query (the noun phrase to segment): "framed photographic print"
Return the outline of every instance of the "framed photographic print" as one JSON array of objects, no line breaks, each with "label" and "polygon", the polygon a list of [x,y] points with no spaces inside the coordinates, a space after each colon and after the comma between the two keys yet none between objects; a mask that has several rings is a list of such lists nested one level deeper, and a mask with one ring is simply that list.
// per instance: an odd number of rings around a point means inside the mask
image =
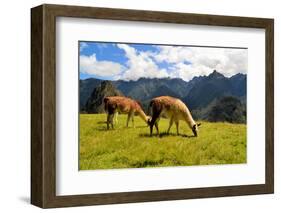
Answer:
[{"label": "framed photographic print", "polygon": [[31,9],[31,108],[32,112],[31,169],[31,203],[43,208],[170,200],[274,193],[274,20],[272,19],[194,14],[56,5],[42,5]]}]

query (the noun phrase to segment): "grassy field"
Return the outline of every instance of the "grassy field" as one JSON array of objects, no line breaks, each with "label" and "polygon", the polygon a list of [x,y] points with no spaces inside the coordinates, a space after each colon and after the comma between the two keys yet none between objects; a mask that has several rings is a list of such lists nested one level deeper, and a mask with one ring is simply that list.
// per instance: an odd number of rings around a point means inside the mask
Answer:
[{"label": "grassy field", "polygon": [[169,121],[166,119],[160,119],[159,128],[161,133],[160,137],[155,136],[149,137],[149,127],[139,118],[135,116],[135,128],[132,127],[126,128],[126,115],[119,115],[117,124],[114,130],[106,130],[106,114],[80,114],[80,169],[84,170],[122,168],[131,168],[152,167],[175,166],[203,165],[216,164],[233,164],[246,163],[246,151],[247,147],[246,140],[246,125],[242,124],[219,123],[201,122],[201,124],[198,138],[192,136],[192,132],[183,121],[180,121],[180,133],[183,135],[177,136],[175,125],[173,125],[169,135],[165,134]]}]

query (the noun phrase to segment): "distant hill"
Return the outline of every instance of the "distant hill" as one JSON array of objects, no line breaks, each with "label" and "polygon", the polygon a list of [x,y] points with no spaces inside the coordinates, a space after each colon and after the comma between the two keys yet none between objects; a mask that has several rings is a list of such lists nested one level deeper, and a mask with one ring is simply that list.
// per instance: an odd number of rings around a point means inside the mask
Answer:
[{"label": "distant hill", "polygon": [[168,90],[170,94],[174,95],[178,97],[184,97],[190,89],[188,83],[182,80],[183,79],[174,78],[176,79],[166,78],[157,79],[157,78],[152,79],[144,78],[140,78],[139,80],[135,81],[126,81],[120,80],[113,82],[117,89],[124,93],[127,96],[134,98],[138,100],[143,101],[150,99],[156,96],[160,96],[162,92],[161,88],[164,89],[164,88]]},{"label": "distant hill", "polygon": [[[173,79],[169,78],[155,79],[140,78],[139,80],[135,81],[125,81],[123,80],[111,81],[112,85],[117,89],[127,96],[143,102],[157,96],[164,95],[163,91],[167,91],[169,95],[181,98],[185,96],[189,92],[190,88],[189,84],[181,79]],[[80,109],[84,109],[84,107],[94,88],[95,88],[103,81],[99,79],[89,78],[90,79],[81,80],[79,81],[80,85]]]},{"label": "distant hill", "polygon": [[87,101],[91,95],[91,94],[96,87],[99,86],[102,81],[102,80],[91,78],[83,80],[81,80],[79,82],[79,90],[80,95],[79,98],[80,104],[79,102],[80,108],[80,110],[83,110]]},{"label": "distant hill", "polygon": [[236,123],[246,123],[246,106],[242,104],[240,100],[234,97],[223,97],[211,108],[207,115],[206,121],[207,120],[213,122],[219,122],[217,121]]},{"label": "distant hill", "polygon": [[247,76],[244,74],[237,74],[229,78],[214,70],[210,75],[195,77],[188,82],[178,78],[163,78],[159,79],[157,78],[151,79],[145,78],[141,78],[136,81],[126,81],[122,80],[112,81],[105,81],[105,83],[101,80],[92,78],[84,80],[80,80],[80,110],[82,111],[86,110],[92,113],[98,113],[101,111],[99,105],[104,96],[108,95],[117,94],[127,96],[139,101],[143,104],[145,110],[147,110],[149,101],[153,98],[158,96],[167,95],[179,98],[184,101],[191,110],[195,117],[199,119],[207,119],[206,114],[220,100],[225,97],[232,97],[238,99],[244,107],[246,104],[246,87]]},{"label": "distant hill", "polygon": [[183,101],[188,104],[190,109],[197,109],[204,108],[214,100],[226,96],[232,96],[240,98],[246,98],[246,75],[240,74],[235,75],[230,78],[226,77],[215,70],[215,71],[208,76],[201,78],[198,82],[194,84],[192,88],[189,92],[187,96],[183,98]]},{"label": "distant hill", "polygon": [[113,84],[109,81],[103,81],[97,87],[93,89],[93,91],[87,101],[83,109],[88,113],[102,113],[104,112],[104,108],[103,99],[108,96],[123,96],[123,95],[120,91],[115,88]]},{"label": "distant hill", "polygon": [[243,102],[241,103],[246,103],[247,91],[247,76],[239,73],[231,77],[230,80],[232,84],[233,88],[233,96],[238,97]]}]

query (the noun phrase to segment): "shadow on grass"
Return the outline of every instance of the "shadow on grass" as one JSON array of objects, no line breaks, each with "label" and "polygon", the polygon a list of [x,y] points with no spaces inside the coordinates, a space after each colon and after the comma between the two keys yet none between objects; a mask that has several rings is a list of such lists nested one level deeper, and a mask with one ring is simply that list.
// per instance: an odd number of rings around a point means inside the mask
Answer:
[{"label": "shadow on grass", "polygon": [[159,136],[155,133],[156,134],[152,134],[152,136],[149,135],[151,134],[147,133],[143,133],[139,134],[140,137],[158,137],[163,138],[161,137],[175,136],[179,136],[189,138],[193,138],[196,136],[192,135],[180,134],[178,135],[174,133],[169,133],[169,134],[166,132],[162,132],[164,133],[160,133]]},{"label": "shadow on grass", "polygon": [[[106,126],[101,126],[96,128],[95,129],[95,130],[100,131],[108,131],[120,130],[135,129],[140,129],[148,127],[146,126],[138,126],[134,127],[130,126],[129,127],[123,126],[115,126],[113,130],[110,126],[109,130],[108,130]],[[104,122],[99,122],[100,124],[104,124]]]},{"label": "shadow on grass", "polygon": [[99,124],[106,124],[108,122],[104,121],[99,121],[95,123]]},{"label": "shadow on grass", "polygon": [[106,126],[102,126],[100,127],[94,128],[94,130],[101,131],[108,131],[114,130],[116,129],[111,129],[111,128],[108,130]]}]

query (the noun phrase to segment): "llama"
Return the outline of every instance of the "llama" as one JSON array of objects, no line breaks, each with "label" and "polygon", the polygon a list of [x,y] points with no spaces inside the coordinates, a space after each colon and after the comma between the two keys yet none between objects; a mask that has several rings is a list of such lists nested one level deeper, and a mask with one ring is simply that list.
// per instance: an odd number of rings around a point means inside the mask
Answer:
[{"label": "llama", "polygon": [[186,105],[179,99],[167,96],[161,96],[151,100],[150,105],[152,112],[152,118],[149,122],[150,130],[150,136],[152,136],[153,128],[154,124],[155,125],[157,132],[158,136],[159,135],[159,131],[158,124],[160,117],[170,118],[169,126],[167,132],[169,134],[170,129],[175,121],[178,136],[179,134],[179,120],[182,120],[186,122],[196,138],[198,134],[198,127],[202,124],[198,123],[197,125],[195,121],[194,121],[190,112]]},{"label": "llama", "polygon": [[141,107],[140,103],[136,101],[126,97],[116,96],[113,96],[109,97],[105,97],[104,100],[105,111],[107,112],[107,129],[109,129],[109,125],[111,124],[112,129],[114,129],[113,120],[115,116],[115,124],[117,121],[117,117],[118,113],[123,114],[128,114],[126,126],[128,127],[129,125],[129,121],[132,120],[133,128],[134,126],[134,115],[138,115],[139,116],[148,124],[149,119],[150,117],[145,114]]}]

